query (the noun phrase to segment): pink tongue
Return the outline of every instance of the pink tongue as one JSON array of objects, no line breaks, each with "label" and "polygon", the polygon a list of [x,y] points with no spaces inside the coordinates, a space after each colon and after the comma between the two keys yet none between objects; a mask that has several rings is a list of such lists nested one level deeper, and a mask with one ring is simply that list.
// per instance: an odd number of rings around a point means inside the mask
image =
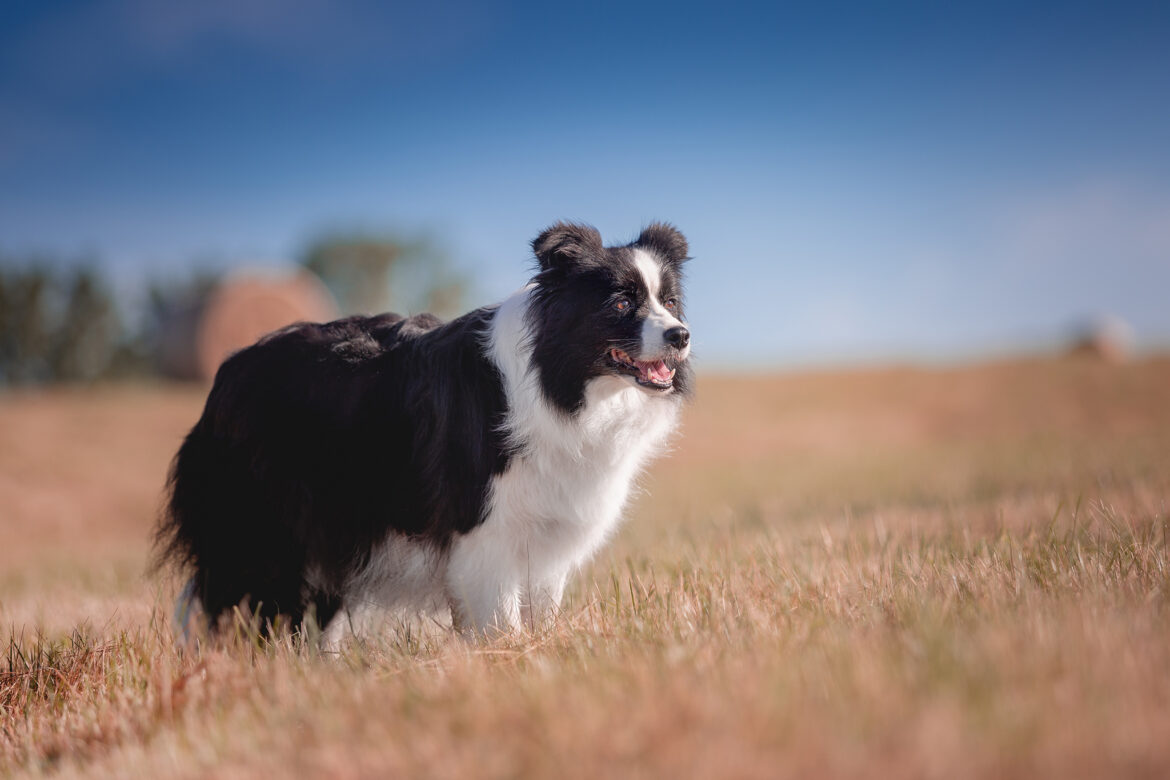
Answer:
[{"label": "pink tongue", "polygon": [[663,360],[662,361],[649,362],[639,363],[639,366],[645,376],[652,381],[661,383],[665,383],[671,380],[672,376],[671,372]]}]

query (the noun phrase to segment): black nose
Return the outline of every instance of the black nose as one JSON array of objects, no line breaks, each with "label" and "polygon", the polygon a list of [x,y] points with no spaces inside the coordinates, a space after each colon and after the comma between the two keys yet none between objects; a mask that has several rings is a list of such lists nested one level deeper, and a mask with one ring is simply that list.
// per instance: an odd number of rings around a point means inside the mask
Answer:
[{"label": "black nose", "polygon": [[684,348],[689,344],[690,334],[687,328],[680,326],[676,326],[666,330],[663,335],[664,340],[669,344],[680,350]]}]

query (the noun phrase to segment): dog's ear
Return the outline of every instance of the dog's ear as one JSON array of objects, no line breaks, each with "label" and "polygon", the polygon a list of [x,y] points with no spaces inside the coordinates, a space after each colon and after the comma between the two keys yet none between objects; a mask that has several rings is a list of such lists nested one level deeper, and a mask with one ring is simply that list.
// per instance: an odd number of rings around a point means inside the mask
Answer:
[{"label": "dog's ear", "polygon": [[601,237],[598,231],[591,226],[577,223],[558,222],[541,233],[531,244],[541,271],[555,269],[566,270],[588,264],[604,251]]},{"label": "dog's ear", "polygon": [[686,239],[678,229],[668,223],[654,222],[647,226],[634,243],[635,246],[653,251],[662,260],[669,263],[678,264],[688,259],[688,244]]}]

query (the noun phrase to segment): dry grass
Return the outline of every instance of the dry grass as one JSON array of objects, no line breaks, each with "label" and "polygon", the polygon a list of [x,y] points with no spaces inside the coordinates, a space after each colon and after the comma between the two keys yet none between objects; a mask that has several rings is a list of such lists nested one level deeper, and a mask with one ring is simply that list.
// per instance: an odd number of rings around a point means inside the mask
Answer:
[{"label": "dry grass", "polygon": [[453,638],[400,634],[329,660],[284,639],[263,645],[243,640],[196,655],[178,653],[170,637],[165,587],[143,578],[147,536],[167,460],[202,402],[198,390],[136,388],[0,398],[0,622],[11,636],[0,670],[0,772],[162,776],[603,776],[1164,776],[1170,772],[1170,559],[1166,503],[1170,485],[1170,361],[1159,359],[1121,367],[1074,361],[1027,362],[935,371],[897,370],[704,380],[677,453],[655,467],[620,539],[577,579],[559,624],[546,633],[475,647]]}]

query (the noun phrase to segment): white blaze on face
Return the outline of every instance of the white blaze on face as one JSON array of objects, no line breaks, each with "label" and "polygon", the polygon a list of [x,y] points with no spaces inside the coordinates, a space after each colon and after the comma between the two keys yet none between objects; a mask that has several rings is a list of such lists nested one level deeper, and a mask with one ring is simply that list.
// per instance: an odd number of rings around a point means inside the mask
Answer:
[{"label": "white blaze on face", "polygon": [[[633,253],[634,261],[644,280],[648,294],[648,303],[649,313],[643,324],[641,341],[642,354],[637,359],[648,360],[659,356],[667,345],[664,334],[669,329],[684,324],[665,307],[660,299],[662,268],[658,260],[644,250],[636,249]],[[681,357],[685,359],[689,352],[689,345],[681,351]]]}]

